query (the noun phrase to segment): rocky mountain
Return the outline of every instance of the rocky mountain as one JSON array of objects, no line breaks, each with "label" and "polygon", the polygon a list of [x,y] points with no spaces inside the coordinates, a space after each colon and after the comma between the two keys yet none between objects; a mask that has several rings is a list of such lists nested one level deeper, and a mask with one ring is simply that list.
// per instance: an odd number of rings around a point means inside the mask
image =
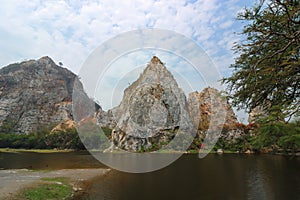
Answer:
[{"label": "rocky mountain", "polygon": [[[188,100],[172,75],[158,58],[154,56],[138,79],[125,90],[122,101],[120,105],[106,112],[100,109],[97,114],[98,124],[103,127],[109,127],[113,129],[112,134],[112,148],[117,147],[126,150],[138,151],[160,143],[167,143],[174,138],[177,133],[180,132],[195,134],[197,133],[200,138],[204,138],[207,131],[212,120],[212,123],[219,123],[219,119],[211,119],[212,107],[216,110],[218,116],[226,116],[225,121],[225,127],[231,130],[224,135],[228,140],[239,137],[242,133],[235,128],[238,123],[237,118],[227,100],[219,91],[213,88],[206,88],[201,92],[194,92],[190,94]],[[223,126],[223,120],[221,123],[216,125]]]},{"label": "rocky mountain", "polygon": [[189,94],[188,101],[189,105],[190,115],[192,119],[194,124],[198,129],[197,133],[200,138],[204,138],[206,131],[210,128],[210,122],[216,119],[211,119],[212,115],[212,107],[216,112],[217,116],[226,116],[225,119],[224,124],[220,124],[225,127],[223,130],[227,130],[220,136],[227,139],[225,140],[231,140],[239,137],[243,134],[241,130],[237,127],[239,123],[235,114],[226,97],[219,91],[217,89],[208,87],[203,89],[200,93],[196,91]]},{"label": "rocky mountain", "polygon": [[169,142],[179,130],[188,133],[193,126],[190,119],[187,106],[187,101],[185,95],[178,85],[172,74],[167,69],[161,61],[155,56],[154,56],[138,79],[127,88],[124,92],[123,98],[120,105],[107,112],[100,111],[97,116],[100,125],[106,122],[113,128],[112,136],[113,144],[125,150],[129,150],[136,151],[142,148],[147,148],[156,143]]},{"label": "rocky mountain", "polygon": [[204,88],[200,93],[197,91],[190,93],[188,99],[189,103],[190,113],[192,117],[194,122],[199,121],[197,125],[200,129],[208,129],[211,114],[212,110],[212,106],[216,108],[219,112],[226,112],[225,124],[230,125],[230,126],[235,124],[238,123],[237,117],[236,116],[228,102],[226,98],[217,89],[208,87],[209,88]]},{"label": "rocky mountain", "polygon": [[[43,57],[37,60],[32,60],[10,65],[0,69],[0,127],[2,132],[27,133],[38,132],[46,128],[58,131],[75,127],[74,119],[79,123],[90,121],[97,123],[97,127],[104,127],[112,129],[110,138],[112,142],[112,148],[119,148],[131,151],[137,151],[156,148],[160,145],[167,144],[182,133],[184,138],[191,137],[197,134],[200,138],[204,137],[211,120],[217,123],[217,119],[211,119],[212,106],[216,108],[220,114],[227,114],[225,121],[226,128],[232,130],[222,135],[229,140],[240,136],[242,132],[237,130],[235,126],[238,122],[232,109],[220,92],[212,88],[207,88],[200,92],[194,92],[189,95],[188,99],[178,85],[174,77],[159,59],[154,56],[138,79],[125,90],[120,105],[106,112],[96,105],[97,111],[93,117],[94,110],[90,110],[96,104],[87,97],[77,76],[68,70],[57,65],[48,57]],[[73,105],[72,100],[73,87],[77,88],[76,93]],[[72,107],[77,109],[77,113],[72,114]]]},{"label": "rocky mountain", "polygon": [[51,128],[60,123],[65,121],[72,120],[72,96],[74,80],[76,79],[76,75],[67,69],[57,65],[48,57],[43,57],[37,60],[33,60],[12,64],[0,69],[0,126],[10,129],[9,131],[17,133],[24,133],[37,132],[46,127]]}]

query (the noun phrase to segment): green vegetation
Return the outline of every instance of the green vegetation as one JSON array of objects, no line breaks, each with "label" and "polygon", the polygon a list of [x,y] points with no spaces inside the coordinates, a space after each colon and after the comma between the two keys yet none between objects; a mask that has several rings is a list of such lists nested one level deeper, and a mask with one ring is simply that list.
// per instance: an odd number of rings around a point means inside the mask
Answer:
[{"label": "green vegetation", "polygon": [[79,149],[84,149],[84,147],[80,140],[76,130],[70,130],[67,132],[56,132],[52,134],[41,135],[41,134],[26,134],[4,133],[0,133],[0,148],[4,148],[25,149]]},{"label": "green vegetation", "polygon": [[[246,126],[242,124],[237,124],[232,127],[227,126],[223,127],[222,136],[228,136],[230,131],[238,131],[242,132],[241,137],[229,141],[226,137],[220,137],[213,150],[221,149],[232,152],[244,152],[248,150],[256,152],[273,152],[290,153],[294,154],[300,151],[300,122],[295,120],[294,122],[287,123],[282,120],[283,117],[279,115],[274,106],[272,111],[270,110],[269,116],[259,120],[254,124],[250,124]],[[80,150],[84,150],[85,146],[91,150],[103,150],[108,148],[107,139],[111,137],[111,132],[112,130],[106,127],[101,129],[99,127],[95,130],[94,125],[86,125],[80,137],[75,129],[67,129],[63,131],[57,131],[53,133],[49,133],[49,129],[45,128],[40,128],[40,132],[28,134],[17,134],[12,132],[15,122],[12,120],[8,120],[0,128],[0,151],[5,152],[11,152],[28,151],[28,149],[35,149],[34,152],[50,152],[67,149]],[[197,135],[190,146],[187,151],[190,153],[197,153],[201,147],[203,136]],[[168,144],[168,142],[162,142],[159,144],[153,140],[153,144],[147,149],[143,148],[139,149],[139,152],[147,152],[158,151]],[[177,151],[182,150],[181,146],[173,144],[172,151]],[[185,135],[181,134],[179,137],[180,145],[185,139]],[[168,141],[172,140],[171,136],[175,134],[172,132],[167,140]],[[201,132],[204,134],[205,130],[202,126]],[[36,149],[44,149],[37,151]],[[165,149],[162,151],[169,151]]]},{"label": "green vegetation", "polygon": [[300,121],[290,122],[292,123],[286,123],[278,121],[274,121],[272,122],[260,124],[262,125],[255,131],[256,133],[254,137],[252,139],[252,145],[255,150],[265,149],[269,149],[273,151],[271,152],[276,152],[281,150],[285,152],[289,152],[293,153],[297,152],[300,148]]},{"label": "green vegetation", "polygon": [[10,118],[7,118],[7,119],[3,121],[1,126],[0,127],[0,133],[13,133],[14,131],[14,127],[16,126],[17,122],[14,120]]},{"label": "green vegetation", "polygon": [[76,129],[75,128],[73,129],[68,129],[64,131],[57,131],[53,133],[48,134],[45,136],[45,140],[44,140],[47,147],[49,147],[59,149],[85,149],[79,137]]},{"label": "green vegetation", "polygon": [[266,153],[268,152],[275,153],[279,152],[281,153],[288,154],[289,153],[293,155],[300,151],[300,121],[296,121],[288,123],[281,121],[275,121],[265,122],[265,121],[271,117],[267,117],[261,120],[263,122],[255,124],[251,124],[244,126],[243,133],[241,137],[231,141],[227,141],[227,140],[221,137],[215,145],[214,150],[221,149],[236,152],[244,152],[248,150],[255,152],[262,152]]},{"label": "green vegetation", "polygon": [[[80,141],[78,141],[78,137],[75,129],[73,130],[67,130],[67,132],[62,132],[56,133],[54,138],[50,133],[49,135],[50,129],[40,127],[39,132],[27,134],[16,134],[14,131],[15,124],[14,120],[7,119],[0,128],[0,148],[28,149],[51,149],[55,148],[62,149],[69,148],[80,149]],[[77,142],[75,146],[75,141]]]},{"label": "green vegetation", "polygon": [[105,141],[108,139],[105,137],[110,137],[111,129],[105,127],[100,130],[96,134],[89,131],[80,138],[75,128],[71,129],[67,129],[63,131],[57,131],[50,133],[49,129],[45,129],[41,128],[39,133],[21,134],[15,134],[12,130],[13,123],[6,123],[5,125],[0,127],[0,148],[25,149],[65,149],[84,150],[85,148],[81,140],[82,139],[89,149],[103,149],[107,148]]},{"label": "green vegetation", "polygon": [[51,146],[47,146],[44,141],[44,138],[45,137],[34,134],[24,134],[6,133],[0,133],[0,148],[10,148],[21,149],[19,148],[28,149],[47,149],[51,148]]},{"label": "green vegetation", "polygon": [[60,177],[56,178],[42,178],[41,180],[45,181],[46,183],[39,184],[38,186],[31,188],[27,189],[20,194],[21,198],[25,198],[29,200],[38,200],[47,199],[58,200],[70,198],[73,192],[72,187],[68,182],[66,178]]},{"label": "green vegetation", "polygon": [[[234,46],[234,50],[238,55],[231,67],[234,71],[231,76],[223,79],[223,83],[227,84],[230,93],[230,97],[234,106],[247,109],[248,111],[258,106],[264,108],[268,116],[256,122],[256,128],[246,129],[244,136],[231,144],[221,139],[217,143],[216,148],[221,148],[233,150],[240,150],[251,149],[255,151],[271,151],[275,152],[280,151],[296,153],[300,148],[300,125],[299,121],[300,111],[300,83],[300,23],[299,19],[300,5],[299,1],[276,0],[272,1],[266,1],[262,0],[259,5],[252,8],[247,8],[238,16],[238,20],[245,21],[247,25],[243,29],[242,33],[244,40]],[[290,122],[292,118],[294,121]]]},{"label": "green vegetation", "polygon": [[261,106],[269,111],[276,107],[277,114],[289,119],[300,114],[300,108],[299,104],[300,96],[300,45],[300,21],[299,17],[300,13],[300,1],[275,0],[273,1],[267,1],[266,5],[260,5],[250,9],[246,9],[238,15],[238,19],[246,22],[247,24],[244,28],[242,33],[244,40],[234,46],[234,50],[239,55],[231,66],[235,72],[229,77],[223,79],[223,83],[227,84],[230,92],[232,103],[240,108],[252,109],[257,106]]},{"label": "green vegetation", "polygon": [[0,148],[0,152],[6,152],[13,153],[26,152],[43,153],[50,153],[65,152],[69,152],[74,150],[68,149],[61,150],[55,149],[23,149],[7,148]]}]

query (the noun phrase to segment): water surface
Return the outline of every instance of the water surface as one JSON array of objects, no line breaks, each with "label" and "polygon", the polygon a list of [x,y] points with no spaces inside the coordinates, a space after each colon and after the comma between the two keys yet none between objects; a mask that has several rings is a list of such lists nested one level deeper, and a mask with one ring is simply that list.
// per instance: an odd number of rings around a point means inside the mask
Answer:
[{"label": "water surface", "polygon": [[114,171],[108,176],[95,181],[89,189],[88,192],[82,199],[91,199],[120,200],[124,199],[137,200],[184,199],[202,199],[206,200],[219,199],[239,200],[243,199],[256,200],[300,200],[300,158],[291,159],[283,156],[269,155],[247,155],[229,154],[223,155],[211,154],[203,159],[199,159],[196,155],[184,155],[173,164],[161,170],[154,172],[142,174],[133,174]]},{"label": "water surface", "polygon": [[76,151],[74,152],[68,152],[46,153],[24,152],[0,152],[0,169],[41,169],[43,170],[62,169],[90,168],[107,167],[100,163],[91,155],[86,151]]},{"label": "water surface", "polygon": [[[100,199],[111,200],[134,200],[187,199],[196,200],[201,199],[206,200],[219,199],[238,200],[242,199],[257,200],[300,200],[300,157],[293,158],[275,155],[259,155],[227,154],[221,155],[211,154],[200,160],[196,154],[192,155],[183,155],[183,156],[166,168],[153,172],[141,174],[134,174],[121,172],[113,170],[106,176],[94,180],[84,195],[81,199],[102,200]],[[102,167],[106,168],[106,166],[100,163],[87,152],[82,152],[50,153],[34,153],[30,152],[20,153],[0,153],[0,169],[16,169],[20,168],[35,169],[90,168]]]}]

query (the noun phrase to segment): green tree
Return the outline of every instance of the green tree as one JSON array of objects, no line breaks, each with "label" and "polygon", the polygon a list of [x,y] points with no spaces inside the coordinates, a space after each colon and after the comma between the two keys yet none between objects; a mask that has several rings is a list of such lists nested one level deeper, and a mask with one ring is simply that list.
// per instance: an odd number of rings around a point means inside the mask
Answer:
[{"label": "green tree", "polygon": [[284,118],[289,117],[288,121],[292,116],[299,115],[300,107],[299,99],[300,101],[300,61],[299,57],[300,53],[300,2],[297,0],[273,0],[271,1],[261,1],[261,4],[252,8],[246,8],[243,12],[238,15],[238,19],[245,21],[247,25],[244,28],[242,32],[244,39],[233,47],[234,51],[239,55],[231,66],[233,73],[230,77],[224,78],[223,81],[228,87],[233,104],[239,108],[245,108],[249,110],[259,105],[271,109],[276,105],[279,114],[284,114]]},{"label": "green tree", "polygon": [[252,146],[253,148],[258,150],[267,149],[271,150],[275,152],[280,149],[294,153],[298,151],[299,151],[300,145],[300,133],[299,135],[300,130],[299,121],[295,121],[290,123],[284,123],[280,121],[274,122],[275,121],[272,122],[264,123],[256,130],[257,134],[252,139]]},{"label": "green tree", "polygon": [[75,128],[71,128],[73,129],[67,129],[63,131],[57,131],[53,133],[46,135],[45,140],[46,145],[51,148],[64,149],[84,149],[84,146],[81,141]]}]

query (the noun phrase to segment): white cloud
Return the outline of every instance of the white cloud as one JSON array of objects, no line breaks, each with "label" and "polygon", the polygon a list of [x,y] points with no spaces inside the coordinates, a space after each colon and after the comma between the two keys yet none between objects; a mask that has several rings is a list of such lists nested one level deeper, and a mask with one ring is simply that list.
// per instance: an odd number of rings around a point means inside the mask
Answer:
[{"label": "white cloud", "polygon": [[[8,38],[11,45],[0,44],[2,47],[11,48],[9,53],[14,52],[24,57],[14,56],[18,59],[42,56],[41,53],[48,54],[56,60],[62,61],[76,72],[77,72],[82,62],[92,50],[106,40],[122,32],[134,29],[149,27],[163,28],[173,30],[193,38],[200,44],[207,40],[214,40],[213,35],[231,26],[233,16],[225,12],[234,8],[241,9],[236,5],[236,1],[229,1],[225,3],[220,3],[220,1],[202,0],[193,3],[189,3],[182,1],[80,1],[49,1],[4,1],[1,7],[1,26],[2,38]],[[9,59],[10,55],[3,55],[0,65],[4,65],[15,60]],[[72,49],[77,48],[81,56]],[[219,29],[213,24],[219,22]],[[34,51],[25,44],[30,44]],[[224,9],[222,16],[218,13]],[[22,48],[16,46],[26,46]],[[58,56],[65,55],[65,57]]]},{"label": "white cloud", "polygon": [[0,47],[2,50],[0,54],[0,66],[4,66],[10,63],[21,61],[25,59],[36,59],[47,54],[57,62],[62,62],[76,74],[85,60],[94,49],[106,40],[123,32],[141,28],[159,28],[168,29],[183,34],[198,43],[209,55],[220,70],[223,75],[229,73],[228,65],[233,61],[233,56],[230,50],[233,42],[240,39],[231,33],[240,31],[241,25],[233,19],[243,6],[254,4],[251,0],[244,1],[232,0],[225,1],[211,0],[199,0],[193,3],[177,0],[170,1],[154,0],[145,1],[141,0],[131,1],[107,0],[100,1],[58,0],[57,1],[49,0],[42,1],[38,0],[26,0],[22,1],[14,0],[2,0],[0,8]]}]

